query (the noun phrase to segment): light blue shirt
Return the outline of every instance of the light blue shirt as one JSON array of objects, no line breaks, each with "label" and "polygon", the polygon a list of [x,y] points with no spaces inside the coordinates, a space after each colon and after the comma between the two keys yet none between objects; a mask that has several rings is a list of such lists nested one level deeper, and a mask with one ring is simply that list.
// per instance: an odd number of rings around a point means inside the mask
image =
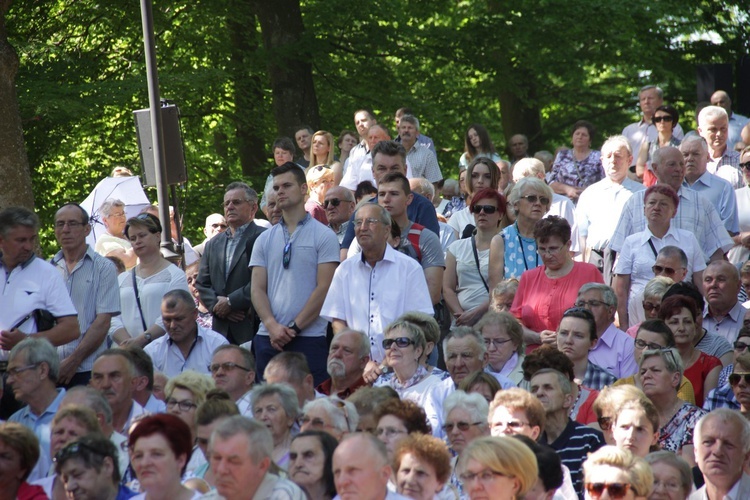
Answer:
[{"label": "light blue shirt", "polygon": [[709,200],[716,209],[727,230],[732,233],[739,233],[739,222],[737,202],[733,186],[728,181],[706,171],[692,185],[688,183],[687,179],[683,181],[683,185],[692,189]]}]

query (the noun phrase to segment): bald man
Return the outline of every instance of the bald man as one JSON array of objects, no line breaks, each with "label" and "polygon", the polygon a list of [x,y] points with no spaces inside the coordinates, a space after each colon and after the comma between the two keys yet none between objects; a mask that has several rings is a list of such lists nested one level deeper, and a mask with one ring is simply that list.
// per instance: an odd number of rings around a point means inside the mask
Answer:
[{"label": "bald man", "polygon": [[388,459],[385,445],[371,434],[355,433],[344,439],[335,450],[333,457],[333,471],[336,490],[341,500],[399,500],[407,498],[394,492],[390,492],[387,487],[389,479],[393,472]]},{"label": "bald man", "polygon": [[719,260],[710,263],[703,273],[703,291],[707,306],[704,315],[703,326],[707,332],[719,335],[727,339],[730,343],[734,343],[743,324],[744,317],[747,310],[738,300],[738,295],[741,285],[739,272],[735,266],[727,261]]}]

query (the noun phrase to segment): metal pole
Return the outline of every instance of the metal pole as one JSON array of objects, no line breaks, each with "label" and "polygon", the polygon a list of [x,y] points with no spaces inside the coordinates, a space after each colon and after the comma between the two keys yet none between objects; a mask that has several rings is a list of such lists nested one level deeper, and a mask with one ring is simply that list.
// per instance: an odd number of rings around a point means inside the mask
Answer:
[{"label": "metal pole", "polygon": [[167,186],[166,163],[163,135],[161,107],[158,79],[153,22],[152,5],[151,0],[141,0],[141,10],[149,100],[150,117],[153,147],[155,176],[157,191],[158,208],[163,229],[161,235],[161,246],[163,253],[174,254],[170,227],[168,185]]}]

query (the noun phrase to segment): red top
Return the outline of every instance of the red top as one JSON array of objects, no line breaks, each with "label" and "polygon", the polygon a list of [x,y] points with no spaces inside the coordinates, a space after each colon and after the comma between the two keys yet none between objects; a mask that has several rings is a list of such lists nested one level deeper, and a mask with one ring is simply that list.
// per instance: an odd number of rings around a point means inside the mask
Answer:
[{"label": "red top", "polygon": [[704,382],[707,376],[714,368],[723,366],[720,359],[700,351],[700,357],[691,366],[684,371],[684,375],[691,383],[694,389],[696,405],[702,409],[705,395],[704,392]]},{"label": "red top", "polygon": [[519,282],[519,286],[510,312],[532,331],[539,332],[546,330],[556,330],[565,311],[574,306],[580,287],[585,284],[593,282],[604,284],[603,276],[594,265],[588,263],[574,262],[572,271],[561,278],[548,278],[545,273],[545,266],[540,266],[523,273]]}]

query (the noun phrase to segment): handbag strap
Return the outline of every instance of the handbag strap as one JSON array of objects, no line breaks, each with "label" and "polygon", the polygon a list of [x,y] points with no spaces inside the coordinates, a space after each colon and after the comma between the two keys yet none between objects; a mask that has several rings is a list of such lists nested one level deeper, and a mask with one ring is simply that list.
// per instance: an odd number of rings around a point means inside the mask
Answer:
[{"label": "handbag strap", "polygon": [[143,327],[144,333],[147,329],[147,328],[140,301],[138,287],[137,287],[135,267],[131,272],[132,278],[132,282],[134,290],[137,305],[140,315],[141,320]]},{"label": "handbag strap", "polygon": [[471,239],[473,252],[477,269],[480,277],[486,289],[489,293],[489,287],[481,272],[477,248],[474,235],[472,235]]}]

